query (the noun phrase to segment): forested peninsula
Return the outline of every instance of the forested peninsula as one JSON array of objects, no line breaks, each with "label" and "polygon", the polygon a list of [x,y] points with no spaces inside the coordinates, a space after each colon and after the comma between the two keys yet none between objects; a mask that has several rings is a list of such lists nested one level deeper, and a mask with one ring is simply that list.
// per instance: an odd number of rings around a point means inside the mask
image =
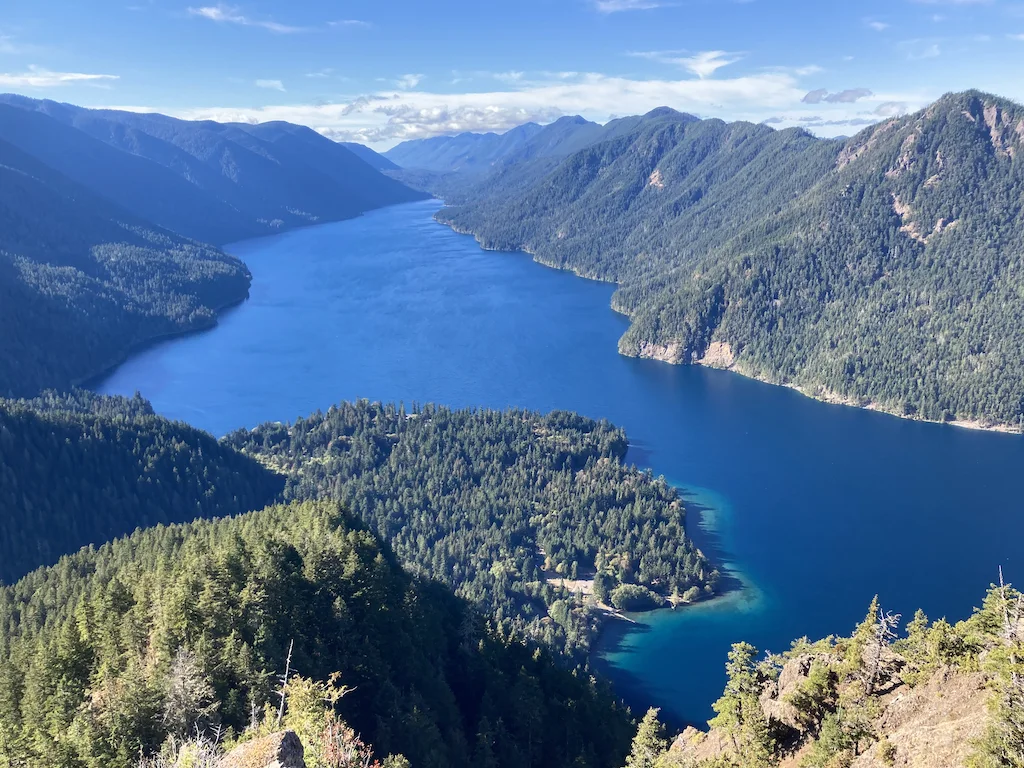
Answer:
[{"label": "forested peninsula", "polygon": [[570,652],[586,653],[608,608],[638,610],[711,598],[722,577],[686,534],[686,512],[677,491],[663,480],[625,464],[626,435],[611,425],[562,411],[544,415],[523,411],[452,410],[434,405],[407,411],[402,407],[361,402],[341,405],[289,425],[269,424],[227,435],[224,442],[287,476],[285,500],[336,499],[390,544],[409,569],[452,586],[456,593],[479,604],[507,634],[534,638]]},{"label": "forested peninsula", "polygon": [[722,580],[718,571],[686,534],[686,511],[676,490],[661,479],[626,464],[627,436],[612,425],[562,411],[545,415],[524,411],[452,410],[434,405],[415,408],[366,402],[343,404],[288,425],[275,423],[235,432],[219,441],[187,425],[157,417],[147,401],[76,392],[69,395],[51,393],[34,400],[0,402],[0,579],[9,583],[82,547],[126,535],[140,527],[241,514],[276,502],[335,500],[383,539],[412,572],[447,585],[487,614],[504,635],[543,643],[583,663],[606,615],[703,600],[713,597]]}]

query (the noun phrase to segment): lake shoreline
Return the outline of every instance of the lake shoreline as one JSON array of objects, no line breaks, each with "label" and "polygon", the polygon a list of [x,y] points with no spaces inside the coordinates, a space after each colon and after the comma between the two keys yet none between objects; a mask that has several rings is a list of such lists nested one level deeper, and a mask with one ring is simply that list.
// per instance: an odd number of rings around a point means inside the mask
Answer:
[{"label": "lake shoreline", "polygon": [[[720,584],[713,594],[692,602],[674,601],[663,595],[666,601],[663,605],[648,611],[628,613],[607,606],[599,607],[600,625],[590,645],[589,657],[608,670],[614,667],[603,656],[620,652],[623,640],[631,633],[650,631],[643,618],[663,615],[719,602],[746,588],[743,580],[737,577],[727,565],[728,554],[722,541],[722,531],[718,528],[719,522],[707,520],[709,513],[720,511],[684,493],[685,487],[671,484],[679,494],[686,515],[685,534],[705,555],[713,567],[721,573]],[[609,642],[609,633],[614,635]]]},{"label": "lake shoreline", "polygon": [[[1024,428],[1014,425],[996,422],[991,423],[976,419],[959,419],[944,421],[920,418],[911,414],[905,414],[869,400],[865,403],[852,398],[821,391],[811,392],[797,384],[774,381],[768,377],[749,373],[735,364],[727,367],[707,366],[737,374],[762,383],[791,389],[808,398],[833,405],[841,405],[880,413],[911,421],[956,427],[973,431],[1018,435],[1024,434]],[[520,247],[513,252],[528,255],[537,263],[548,268],[571,273],[580,278],[608,284],[620,285],[615,281],[583,273],[572,267],[556,265],[542,258],[525,247]],[[457,234],[472,236],[482,250],[494,252],[511,252],[485,245],[476,233],[439,218],[435,214],[435,221],[448,227]],[[673,365],[700,365],[700,363],[684,363],[653,352],[625,353],[620,350],[620,354],[639,359],[648,359]],[[618,314],[632,320],[630,313],[615,305],[613,298],[611,309]]]},{"label": "lake shoreline", "polygon": [[872,595],[880,593],[888,608],[961,618],[968,616],[998,562],[1012,578],[1021,563],[1018,542],[1024,533],[1016,478],[1024,457],[1024,441],[977,437],[824,407],[775,387],[694,366],[664,366],[625,357],[615,349],[627,321],[607,309],[614,287],[543,268],[523,255],[483,253],[474,241],[432,221],[441,203],[426,201],[384,210],[343,223],[318,226],[230,247],[254,272],[252,300],[223,314],[216,329],[163,343],[129,360],[101,384],[101,393],[129,396],[141,390],[157,412],[221,436],[244,425],[294,420],[341,401],[436,402],[459,408],[566,410],[609,420],[630,435],[626,463],[650,468],[681,492],[686,509],[686,533],[724,574],[743,580],[743,588],[705,601],[678,611],[660,610],[634,617],[640,624],[594,614],[587,634],[600,653],[627,631],[620,654],[588,654],[592,664],[639,716],[652,704],[674,722],[704,723],[725,684],[724,664],[731,644],[743,639],[760,648],[785,649],[795,637],[847,632],[862,617]]},{"label": "lake shoreline", "polygon": [[96,372],[79,377],[72,381],[72,388],[79,387],[95,391],[99,385],[130,359],[160,344],[213,330],[219,325],[223,314],[244,304],[250,298],[251,284],[243,297],[209,309],[214,313],[210,321],[195,327],[162,333],[134,344],[127,349],[113,362],[101,365]]},{"label": "lake shoreline", "polygon": [[[974,431],[1015,435],[1024,434],[1024,430],[1019,427],[1001,423],[989,423],[978,420],[957,419],[946,421],[927,419],[909,414],[904,414],[868,399],[867,402],[829,392],[820,387],[817,392],[813,392],[795,383],[774,381],[766,376],[760,376],[747,371],[735,364],[727,367],[703,366],[736,374],[761,383],[787,388],[809,398],[823,403],[848,407],[879,413],[909,421],[947,426]],[[667,361],[660,361],[675,365],[686,365],[683,363],[674,363]],[[639,355],[635,356],[647,359],[657,359]],[[700,362],[693,365],[702,365]]]}]

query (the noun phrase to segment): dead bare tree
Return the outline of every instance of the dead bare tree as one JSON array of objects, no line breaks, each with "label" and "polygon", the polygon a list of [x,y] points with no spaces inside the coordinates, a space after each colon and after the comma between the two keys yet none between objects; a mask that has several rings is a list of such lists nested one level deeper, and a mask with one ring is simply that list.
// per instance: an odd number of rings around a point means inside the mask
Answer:
[{"label": "dead bare tree", "polygon": [[1024,593],[1018,592],[1014,598],[1013,592],[1005,582],[1001,566],[999,572],[999,589],[1002,617],[1002,625],[1000,629],[1000,638],[1006,647],[1009,670],[1002,692],[1002,736],[1009,754],[1017,753],[1024,755],[1024,668],[1024,659],[1021,654],[1022,642],[1022,622],[1024,622]]},{"label": "dead bare tree", "polygon": [[281,678],[281,687],[278,693],[280,699],[280,703],[276,723],[276,728],[280,730],[285,710],[288,681],[291,673],[291,663],[294,644],[294,638],[290,641],[288,654],[286,660],[285,672]]},{"label": "dead bare tree", "polygon": [[884,652],[897,637],[896,629],[899,625],[901,614],[895,614],[885,611],[879,606],[877,620],[875,624],[871,647],[872,656],[865,674],[865,691],[868,696],[873,693],[881,668]]},{"label": "dead bare tree", "polygon": [[1012,599],[1009,586],[1005,584],[1003,572],[1000,565],[999,570],[999,589],[1003,612],[1003,626],[1001,632],[1002,639],[1010,649],[1010,656],[1012,664],[1012,676],[1014,684],[1018,687],[1024,684],[1024,679],[1016,667],[1020,660],[1017,658],[1016,651],[1022,641],[1021,634],[1021,624],[1024,617],[1024,593],[1018,593],[1016,601]]}]

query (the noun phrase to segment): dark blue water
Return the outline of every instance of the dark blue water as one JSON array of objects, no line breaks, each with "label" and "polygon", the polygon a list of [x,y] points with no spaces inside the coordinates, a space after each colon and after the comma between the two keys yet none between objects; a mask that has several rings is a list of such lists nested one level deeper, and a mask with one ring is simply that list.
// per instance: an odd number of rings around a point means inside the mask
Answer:
[{"label": "dark blue water", "polygon": [[740,639],[781,651],[797,636],[847,632],[863,615],[876,592],[885,606],[908,614],[920,606],[933,617],[965,618],[1002,566],[1023,581],[1024,505],[1021,499],[1024,438],[906,421],[875,413],[815,402],[787,389],[764,385],[733,374],[622,358],[615,347],[627,323],[608,308],[612,287],[540,267],[524,255],[489,253],[431,220],[436,203],[418,203],[377,212],[365,217],[237,245],[229,249],[247,262],[255,277],[250,301],[226,314],[216,330],[160,344],[125,363],[98,388],[103,392],[129,394],[139,389],[166,416],[183,419],[217,434],[269,420],[289,420],[339,401],[358,398],[466,406],[566,408],[625,426],[634,444],[632,458],[682,487],[693,509],[706,508],[700,528],[691,525],[702,544],[728,562],[745,586],[718,602],[650,616],[627,634],[611,630],[603,636],[602,664],[634,705],[658,704],[676,721],[704,721],[722,687],[729,644]]}]

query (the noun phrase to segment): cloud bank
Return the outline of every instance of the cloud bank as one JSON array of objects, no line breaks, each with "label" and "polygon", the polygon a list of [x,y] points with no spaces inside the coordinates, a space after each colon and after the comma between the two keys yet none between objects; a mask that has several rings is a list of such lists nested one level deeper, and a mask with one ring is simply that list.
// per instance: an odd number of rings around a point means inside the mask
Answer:
[{"label": "cloud bank", "polygon": [[[258,108],[218,107],[164,111],[182,118],[242,122],[288,121],[308,126],[336,140],[359,141],[382,149],[404,140],[471,131],[504,131],[528,121],[546,123],[566,114],[577,114],[603,123],[613,115],[642,114],[661,105],[707,117],[814,127],[827,136],[831,126],[852,125],[851,121],[878,121],[875,110],[884,104],[887,112],[924,106],[932,94],[876,94],[861,87],[830,93],[826,90],[808,92],[799,74],[791,71],[765,71],[731,78],[635,79],[592,73],[535,73],[533,77],[517,72],[490,78],[496,89],[452,94],[421,88],[422,82],[414,75],[393,79],[394,86],[379,92],[353,96],[330,103],[269,104]],[[818,93],[814,114],[807,112],[808,96]]]},{"label": "cloud bank", "polygon": [[0,73],[0,87],[11,88],[50,88],[75,84],[87,84],[100,85],[120,79],[117,75],[60,72],[56,72],[34,66],[30,66],[27,71],[19,73]]}]

